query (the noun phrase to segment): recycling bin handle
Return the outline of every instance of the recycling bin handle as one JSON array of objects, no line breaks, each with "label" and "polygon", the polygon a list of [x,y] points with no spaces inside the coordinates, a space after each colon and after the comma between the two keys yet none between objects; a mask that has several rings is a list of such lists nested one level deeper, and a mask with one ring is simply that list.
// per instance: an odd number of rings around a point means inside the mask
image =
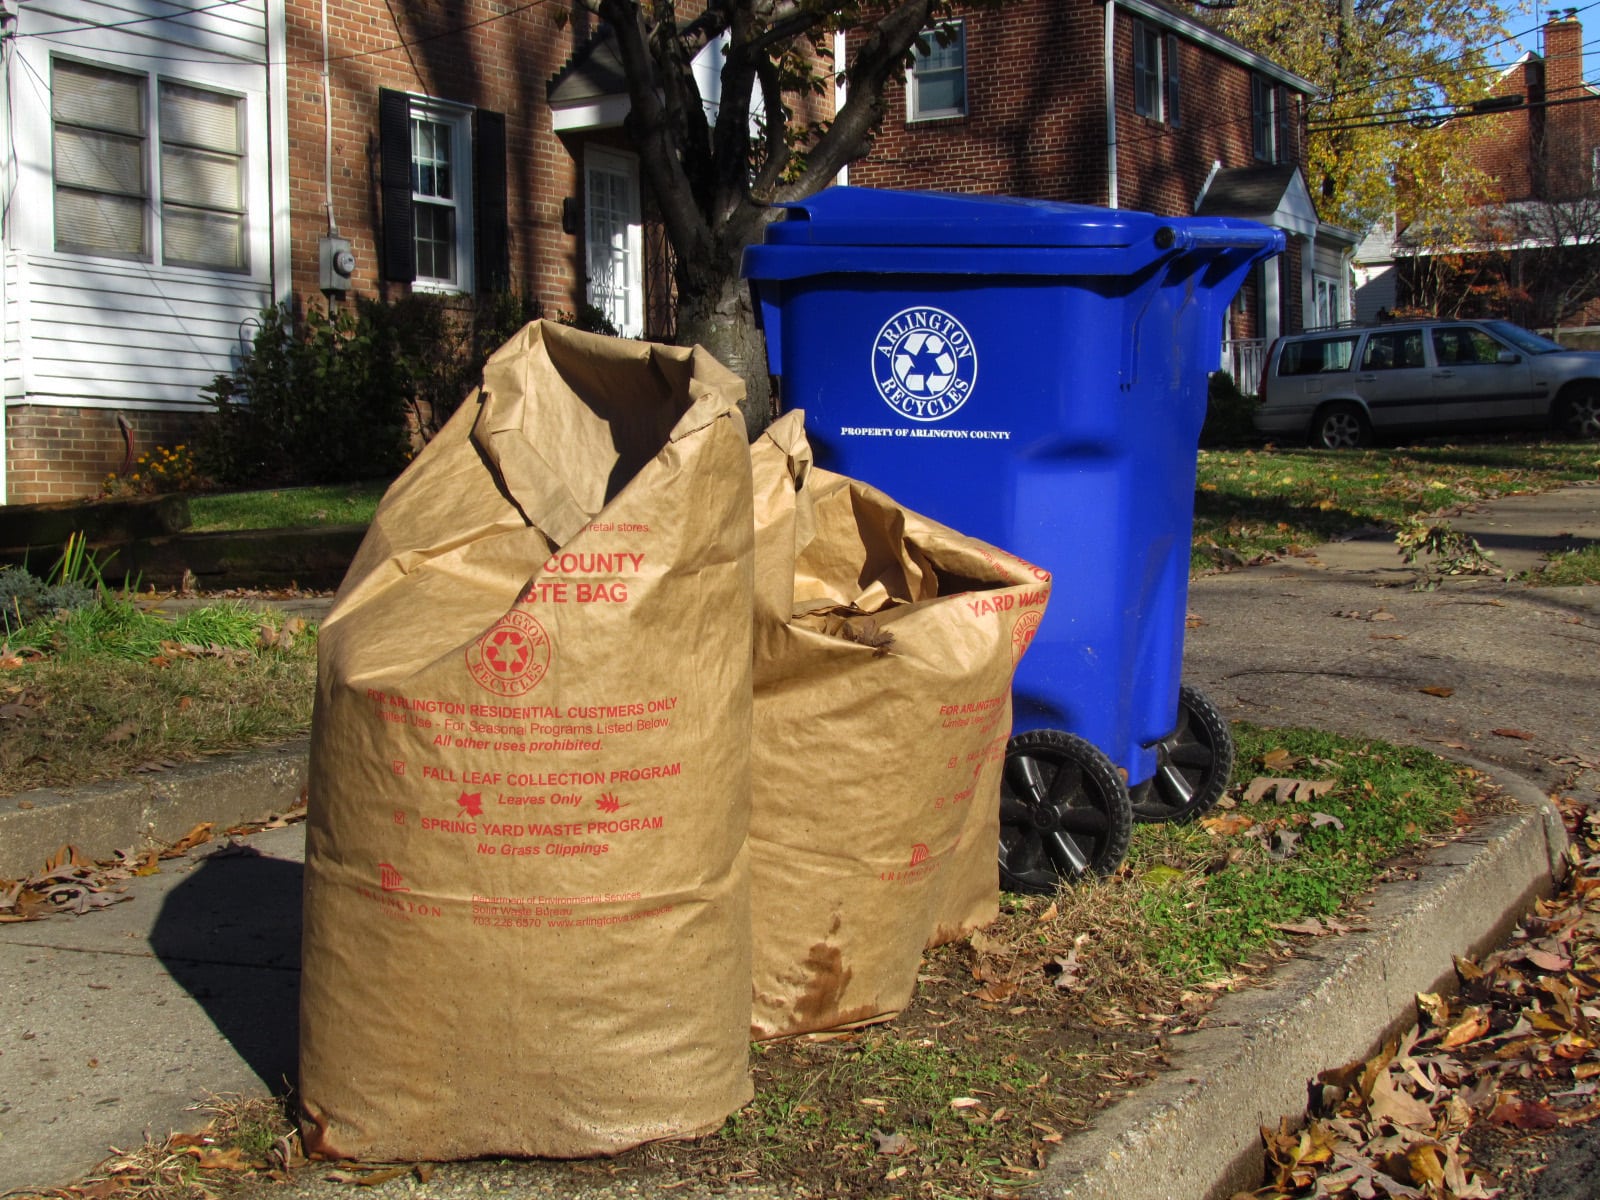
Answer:
[{"label": "recycling bin handle", "polygon": [[1217,225],[1186,225],[1182,227],[1163,226],[1157,229],[1154,242],[1159,249],[1198,250],[1271,250],[1280,251],[1286,246],[1283,231],[1267,227],[1251,228]]}]

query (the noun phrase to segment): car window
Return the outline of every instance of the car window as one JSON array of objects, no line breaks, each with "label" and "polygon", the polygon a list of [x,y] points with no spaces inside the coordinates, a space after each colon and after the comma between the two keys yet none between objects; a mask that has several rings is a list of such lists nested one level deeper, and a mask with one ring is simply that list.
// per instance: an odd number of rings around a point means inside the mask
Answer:
[{"label": "car window", "polygon": [[1285,343],[1280,357],[1277,371],[1280,376],[1306,375],[1349,370],[1357,338],[1354,334],[1349,336],[1309,339]]},{"label": "car window", "polygon": [[1495,364],[1502,347],[1484,332],[1475,328],[1436,328],[1432,335],[1436,359],[1440,365],[1465,364]]},{"label": "car window", "polygon": [[1531,354],[1540,354],[1560,351],[1566,349],[1560,343],[1531,332],[1509,322],[1496,320],[1485,323],[1493,332],[1504,338],[1523,352]]},{"label": "car window", "polygon": [[1425,365],[1422,329],[1375,332],[1370,335],[1362,357],[1361,366],[1363,370],[1379,370],[1421,367]]}]

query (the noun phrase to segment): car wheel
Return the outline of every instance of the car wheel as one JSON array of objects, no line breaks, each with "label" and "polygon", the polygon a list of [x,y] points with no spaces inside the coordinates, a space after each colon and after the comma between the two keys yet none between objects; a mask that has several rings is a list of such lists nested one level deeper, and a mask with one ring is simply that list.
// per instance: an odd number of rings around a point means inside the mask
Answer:
[{"label": "car wheel", "polygon": [[999,866],[1000,886],[1008,891],[1029,894],[1053,893],[1061,882],[1112,874],[1125,856],[1131,835],[1132,815],[1126,783],[1108,757],[1094,745],[1076,736],[1053,730],[1036,730],[1016,736],[1008,743],[1001,786]]},{"label": "car wheel", "polygon": [[1556,426],[1563,432],[1572,437],[1589,439],[1600,438],[1600,386],[1588,384],[1572,388],[1563,396],[1557,409]]},{"label": "car wheel", "polygon": [[1179,689],[1178,728],[1156,744],[1157,768],[1152,778],[1130,790],[1134,819],[1139,822],[1190,822],[1212,808],[1223,795],[1231,774],[1236,750],[1228,722],[1201,690],[1184,684]]},{"label": "car wheel", "polygon": [[1316,447],[1330,450],[1355,449],[1368,445],[1372,439],[1371,427],[1364,412],[1355,404],[1344,402],[1329,405],[1317,412],[1311,427],[1311,442]]}]

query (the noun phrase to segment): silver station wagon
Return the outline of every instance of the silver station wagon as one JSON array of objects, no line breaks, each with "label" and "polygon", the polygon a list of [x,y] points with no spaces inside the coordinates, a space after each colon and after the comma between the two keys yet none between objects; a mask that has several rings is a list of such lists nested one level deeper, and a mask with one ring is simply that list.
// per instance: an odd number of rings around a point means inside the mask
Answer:
[{"label": "silver station wagon", "polygon": [[1369,445],[1377,434],[1519,427],[1549,429],[1577,437],[1600,438],[1600,353],[1575,351],[1506,321],[1422,320],[1297,334],[1279,338],[1268,352],[1254,424],[1260,433],[1308,439],[1314,445],[1332,450]]}]

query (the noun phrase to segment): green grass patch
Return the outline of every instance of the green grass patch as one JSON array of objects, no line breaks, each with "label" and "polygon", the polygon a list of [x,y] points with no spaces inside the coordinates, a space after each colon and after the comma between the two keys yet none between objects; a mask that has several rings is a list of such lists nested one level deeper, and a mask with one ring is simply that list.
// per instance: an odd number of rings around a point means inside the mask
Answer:
[{"label": "green grass patch", "polygon": [[[1126,868],[1131,875],[1155,881],[1140,888],[1138,906],[1148,920],[1147,948],[1160,972],[1188,985],[1229,973],[1285,935],[1273,926],[1335,916],[1373,883],[1389,859],[1454,829],[1477,787],[1472,773],[1426,752],[1373,741],[1354,741],[1315,731],[1267,730],[1235,725],[1240,764],[1228,803],[1200,824],[1143,826],[1137,832]],[[1290,778],[1300,787],[1279,786],[1269,798],[1250,802],[1240,798],[1254,778]],[[1294,798],[1278,799],[1288,789]]]},{"label": "green grass patch", "polygon": [[315,631],[300,620],[230,602],[183,610],[168,617],[145,610],[128,597],[106,596],[97,603],[30,623],[0,645],[0,796],[40,787],[70,787],[220,752],[232,751],[301,737],[308,731],[316,676]]},{"label": "green grass patch", "polygon": [[1578,586],[1600,584],[1600,545],[1590,544],[1577,549],[1550,555],[1544,564],[1522,577],[1523,582],[1536,586]]},{"label": "green grass patch", "polygon": [[380,499],[389,485],[388,481],[193,495],[190,500],[191,532],[213,532],[287,528],[311,528],[328,525],[363,524],[369,523]]},{"label": "green grass patch", "polygon": [[1196,571],[1212,567],[1229,554],[1250,558],[1308,547],[1363,526],[1396,528],[1408,519],[1514,493],[1548,490],[1576,480],[1593,480],[1600,469],[1600,446],[1592,442],[1489,441],[1352,451],[1329,451],[1294,447],[1239,450],[1204,449],[1199,452],[1192,565]]}]

